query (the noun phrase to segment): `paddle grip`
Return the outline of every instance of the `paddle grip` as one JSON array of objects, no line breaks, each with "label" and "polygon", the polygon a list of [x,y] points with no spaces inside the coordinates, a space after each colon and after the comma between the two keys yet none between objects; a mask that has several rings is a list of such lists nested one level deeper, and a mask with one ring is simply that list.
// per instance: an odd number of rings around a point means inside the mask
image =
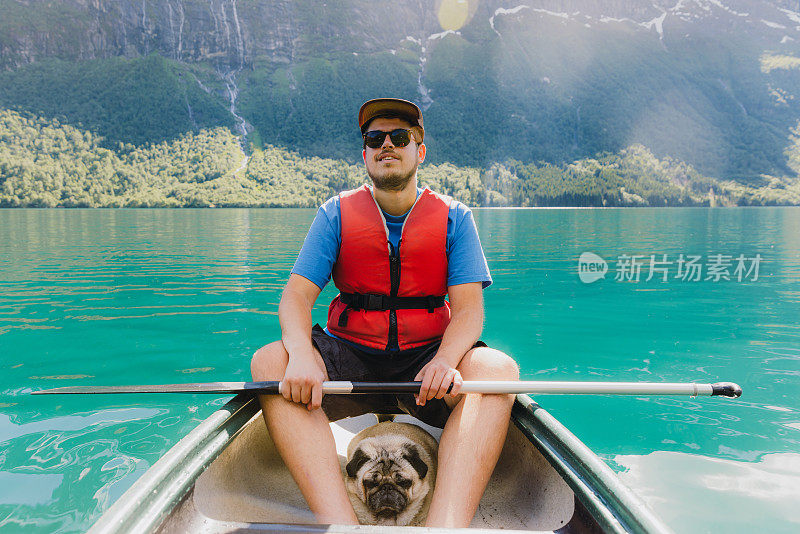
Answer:
[{"label": "paddle grip", "polygon": [[711,396],[723,396],[732,398],[736,398],[741,397],[742,393],[742,388],[737,384],[730,382],[720,382],[712,384],[712,392]]},{"label": "paddle grip", "polygon": [[[410,393],[414,394],[419,392],[422,383],[421,381],[412,382],[392,383],[390,387],[387,387],[387,384],[379,382],[354,382],[351,393],[356,394],[379,393],[390,393],[394,394],[403,393]],[[447,393],[451,393],[452,383],[448,388]]]}]

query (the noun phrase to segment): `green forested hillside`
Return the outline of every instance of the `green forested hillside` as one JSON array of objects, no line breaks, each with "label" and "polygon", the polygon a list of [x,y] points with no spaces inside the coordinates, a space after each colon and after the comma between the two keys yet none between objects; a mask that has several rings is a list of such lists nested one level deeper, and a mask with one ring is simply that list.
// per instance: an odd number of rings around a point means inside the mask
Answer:
[{"label": "green forested hillside", "polygon": [[[138,145],[176,138],[185,133],[218,126],[233,127],[234,121],[226,106],[226,102],[211,89],[219,89],[219,81],[212,85],[215,76],[199,67],[191,67],[167,60],[156,53],[146,57],[134,59],[113,58],[75,62],[50,59],[12,71],[0,72],[0,107],[22,110],[89,130],[102,137],[106,146],[113,147],[121,143]],[[210,92],[203,91],[204,85]]]},{"label": "green forested hillside", "polygon": [[[744,46],[724,35],[713,41],[674,42],[668,50],[646,33],[630,32],[624,39],[607,28],[586,29],[576,23],[556,26],[536,20],[497,23],[502,39],[478,23],[423,44],[406,38],[390,52],[363,54],[331,52],[289,63],[258,63],[236,73],[238,90],[237,112],[249,122],[253,142],[285,147],[304,155],[359,161],[358,136],[354,116],[362,101],[384,94],[419,101],[421,80],[432,99],[424,113],[430,162],[484,167],[510,158],[527,163],[543,161],[558,165],[642,143],[657,155],[685,161],[705,175],[757,184],[761,175],[792,175],[784,155],[790,131],[800,117],[800,93],[794,97],[800,78],[791,54],[765,56],[757,47]],[[0,105],[86,128],[103,137],[107,147],[120,142],[138,145],[166,140],[205,128],[234,126],[227,90],[219,72],[208,63],[179,63],[154,53],[138,59],[109,58],[74,62],[50,59],[0,73]],[[425,59],[422,79],[420,57]]]},{"label": "green forested hillside", "polygon": [[[337,192],[366,182],[363,166],[340,159],[309,157],[271,145],[254,151],[246,164],[237,138],[226,128],[205,129],[170,140],[138,147],[126,144],[119,149],[106,149],[103,138],[68,124],[0,109],[0,207],[128,207],[273,206],[314,207]],[[765,178],[759,188],[705,177],[686,164],[668,159],[658,159],[643,146],[633,146],[618,152],[562,165],[522,163],[513,159],[483,167],[456,166],[448,163],[423,165],[419,172],[420,182],[473,206],[626,206],[663,206],[777,204],[800,204],[800,179]],[[789,157],[793,164],[800,160],[800,141]]]},{"label": "green forested hillside", "polygon": [[605,152],[616,152],[634,144],[644,144],[660,157],[671,157],[688,162],[705,175],[757,184],[762,174],[783,175],[789,172],[784,155],[790,130],[800,117],[800,99],[793,96],[800,85],[800,71],[783,68],[763,70],[758,46],[720,34],[712,40],[677,40],[666,46],[650,34],[632,31],[620,36],[618,28],[585,28],[579,23],[551,24],[548,20],[526,19],[503,23],[501,40],[484,25],[467,26],[460,35],[450,34],[423,44],[403,39],[392,52],[365,55],[331,54],[286,65],[257,66],[241,73],[240,109],[265,142],[294,148],[301,153],[352,159],[354,153],[337,141],[341,132],[354,139],[353,113],[364,100],[380,95],[393,95],[419,101],[420,55],[426,59],[422,79],[432,99],[424,114],[431,162],[483,166],[510,158],[526,162],[546,161],[557,165]]},{"label": "green forested hillside", "polygon": [[302,154],[345,159],[356,161],[360,158],[360,135],[356,122],[356,114],[362,103],[379,95],[388,95],[413,100],[416,96],[416,64],[398,55],[382,53],[368,56],[341,55],[325,58],[317,58],[297,65],[258,69],[242,72],[239,77],[243,87],[239,102],[241,112],[255,128],[265,143],[293,148]]},{"label": "green forested hillside", "polygon": [[54,120],[45,120],[0,109],[0,206],[9,207],[20,206],[43,207],[189,206],[206,203],[198,198],[206,191],[220,188],[242,157],[238,141],[227,129],[203,130],[196,134],[188,134],[171,141],[139,147],[128,145],[119,150],[105,149],[103,139],[92,133]]},{"label": "green forested hillside", "polygon": [[[643,146],[661,161],[686,162],[701,176],[733,181],[754,190],[772,182],[770,177],[798,176],[787,157],[800,116],[800,17],[794,4],[761,0],[697,2],[629,2],[584,0],[513,6],[501,0],[472,3],[431,0],[393,5],[362,0],[201,2],[196,0],[63,2],[0,0],[0,107],[91,132],[101,146],[123,153],[221,127],[238,132],[244,120],[249,132],[241,144],[257,148],[279,147],[305,158],[316,157],[358,163],[359,154],[355,112],[365,99],[392,95],[416,101],[424,108],[429,163],[487,170],[514,160],[514,174],[561,172],[567,189],[503,191],[505,199],[598,198],[596,187],[604,191],[605,174],[585,185],[570,169],[573,162],[618,157],[631,146]],[[629,198],[600,195],[606,204]],[[610,181],[608,188],[630,187]],[[260,162],[256,151],[250,165]]]},{"label": "green forested hillside", "polygon": [[[102,0],[92,3],[0,0],[0,136],[0,204],[9,206],[314,206],[337,191],[364,181],[355,112],[366,99],[393,95],[418,102],[424,109],[428,158],[419,179],[472,205],[556,206],[796,204],[800,157],[800,32],[791,24],[800,14],[768,2],[745,0],[753,13],[731,11],[724,2],[669,7],[583,0],[569,13],[524,5],[508,8],[498,0],[466,8],[457,24],[431,15],[439,2],[370,7],[364,0],[337,0],[321,6],[311,1],[206,3],[195,1],[121,3]],[[395,15],[390,26],[378,20],[378,13]]]}]

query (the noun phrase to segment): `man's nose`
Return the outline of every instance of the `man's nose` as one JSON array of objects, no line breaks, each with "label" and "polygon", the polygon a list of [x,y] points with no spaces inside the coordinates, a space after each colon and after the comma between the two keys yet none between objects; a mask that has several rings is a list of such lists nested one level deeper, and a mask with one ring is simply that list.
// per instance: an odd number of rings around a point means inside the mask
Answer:
[{"label": "man's nose", "polygon": [[391,140],[391,135],[387,133],[384,137],[383,143],[381,147],[383,149],[387,148],[388,147],[394,148],[394,146]]}]

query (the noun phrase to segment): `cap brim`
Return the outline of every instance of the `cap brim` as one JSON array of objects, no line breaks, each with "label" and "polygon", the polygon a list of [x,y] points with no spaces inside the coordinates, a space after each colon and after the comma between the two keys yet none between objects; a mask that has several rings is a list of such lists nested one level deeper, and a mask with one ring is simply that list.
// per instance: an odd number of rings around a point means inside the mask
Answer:
[{"label": "cap brim", "polygon": [[362,130],[373,119],[380,116],[395,115],[401,117],[406,118],[412,126],[418,126],[422,129],[422,116],[419,108],[411,102],[399,99],[383,98],[367,101],[361,108],[359,112],[359,125]]}]

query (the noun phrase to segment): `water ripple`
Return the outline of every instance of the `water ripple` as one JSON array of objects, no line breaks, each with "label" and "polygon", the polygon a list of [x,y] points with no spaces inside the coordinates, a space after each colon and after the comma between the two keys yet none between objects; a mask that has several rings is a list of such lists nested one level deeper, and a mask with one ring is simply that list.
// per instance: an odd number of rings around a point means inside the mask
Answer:
[{"label": "water ripple", "polygon": [[[796,531],[796,508],[786,504],[800,483],[794,457],[800,440],[797,302],[800,298],[800,210],[768,209],[476,210],[475,217],[495,284],[485,292],[486,318],[483,340],[517,358],[524,377],[546,380],[736,381],[744,387],[743,399],[547,395],[536,398],[613,467],[626,471],[635,490],[663,504],[663,514],[677,531],[712,531],[720,524],[740,532],[758,532],[767,516],[772,531]],[[258,347],[281,337],[276,314],[282,289],[315,210],[0,210],[0,496],[0,531],[81,532],[180,437],[228,398],[191,395],[45,399],[28,395],[31,390],[62,383],[130,384],[249,379],[249,358]],[[620,254],[740,253],[764,255],[764,275],[755,282],[616,282],[612,265]],[[609,276],[590,285],[579,282],[576,259],[586,250],[609,260]],[[312,310],[313,320],[324,324],[335,289],[329,284]],[[759,490],[735,487],[737,475]]]}]

